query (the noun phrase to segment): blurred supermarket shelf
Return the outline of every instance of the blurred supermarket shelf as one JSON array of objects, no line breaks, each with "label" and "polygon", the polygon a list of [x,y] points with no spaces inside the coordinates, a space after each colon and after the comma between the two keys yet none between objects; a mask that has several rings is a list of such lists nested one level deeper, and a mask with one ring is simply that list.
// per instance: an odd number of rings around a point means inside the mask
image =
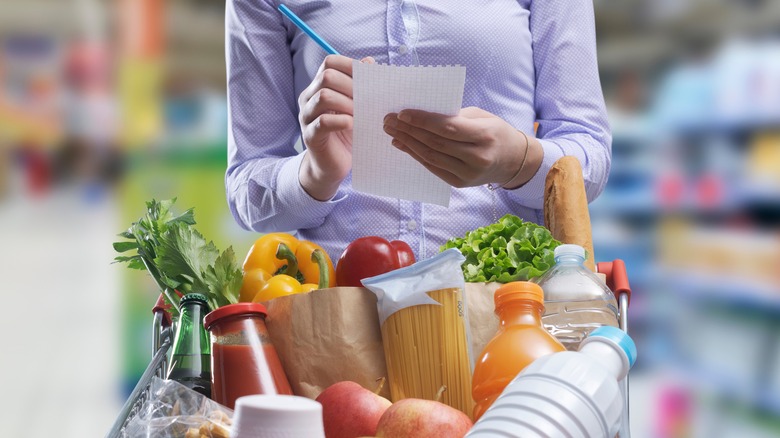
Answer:
[{"label": "blurred supermarket shelf", "polygon": [[738,275],[731,275],[727,272],[713,273],[682,271],[662,268],[653,276],[662,279],[663,283],[679,292],[682,297],[699,301],[707,300],[731,306],[772,314],[780,317],[780,287],[778,283],[764,280],[748,278]]}]

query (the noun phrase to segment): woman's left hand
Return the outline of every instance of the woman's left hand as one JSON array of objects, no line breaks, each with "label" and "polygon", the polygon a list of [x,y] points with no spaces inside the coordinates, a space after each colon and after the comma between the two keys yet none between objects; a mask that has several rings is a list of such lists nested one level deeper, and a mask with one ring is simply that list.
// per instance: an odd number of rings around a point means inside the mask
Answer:
[{"label": "woman's left hand", "polygon": [[[526,182],[534,174],[523,171],[523,175],[518,175],[527,144],[524,135],[501,118],[476,107],[468,107],[461,110],[458,115],[450,116],[418,110],[404,110],[397,114],[393,113],[387,115],[384,120],[384,129],[393,139],[392,144],[400,150],[407,153],[433,173],[451,185],[457,187],[467,187],[493,183],[499,185],[510,184],[516,187]],[[533,146],[541,147],[537,142]]]}]

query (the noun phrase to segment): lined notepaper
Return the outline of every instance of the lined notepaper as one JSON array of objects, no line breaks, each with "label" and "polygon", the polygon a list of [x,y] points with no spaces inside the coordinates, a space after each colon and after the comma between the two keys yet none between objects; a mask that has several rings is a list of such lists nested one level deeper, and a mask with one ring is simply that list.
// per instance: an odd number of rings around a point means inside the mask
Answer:
[{"label": "lined notepaper", "polygon": [[355,190],[377,195],[448,206],[451,187],[407,154],[396,149],[391,143],[392,138],[383,131],[383,119],[389,113],[398,112],[404,109],[417,109],[444,114],[455,115],[461,109],[465,79],[465,66],[396,66],[355,62],[353,66],[353,89],[354,111],[352,184]]}]

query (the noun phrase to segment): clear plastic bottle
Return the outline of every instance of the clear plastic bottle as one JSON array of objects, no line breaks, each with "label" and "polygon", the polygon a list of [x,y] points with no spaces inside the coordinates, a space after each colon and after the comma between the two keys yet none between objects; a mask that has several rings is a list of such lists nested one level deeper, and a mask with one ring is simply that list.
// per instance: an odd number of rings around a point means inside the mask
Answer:
[{"label": "clear plastic bottle", "polygon": [[472,395],[476,403],[472,418],[476,421],[490,406],[517,374],[529,364],[540,357],[565,350],[561,344],[542,327],[541,316],[544,310],[542,289],[534,283],[518,281],[505,284],[498,288],[494,295],[496,313],[499,317],[500,323],[497,333],[484,348],[475,366],[472,381]]},{"label": "clear plastic bottle", "polygon": [[591,438],[614,438],[620,427],[621,417],[625,415],[623,398],[618,382],[624,378],[636,360],[637,352],[633,340],[624,332],[616,328],[605,326],[595,330],[582,342],[579,352],[565,351],[540,358],[529,365],[508,385],[495,402],[467,434],[466,438],[487,437],[508,437],[531,438],[554,437]]},{"label": "clear plastic bottle", "polygon": [[544,328],[552,334],[570,351],[577,351],[580,343],[593,330],[602,326],[619,327],[619,318],[616,299],[613,293],[597,275],[584,266],[585,250],[579,245],[565,244],[556,247],[554,254],[556,264],[536,281],[544,291],[545,303],[545,313],[543,317]]}]

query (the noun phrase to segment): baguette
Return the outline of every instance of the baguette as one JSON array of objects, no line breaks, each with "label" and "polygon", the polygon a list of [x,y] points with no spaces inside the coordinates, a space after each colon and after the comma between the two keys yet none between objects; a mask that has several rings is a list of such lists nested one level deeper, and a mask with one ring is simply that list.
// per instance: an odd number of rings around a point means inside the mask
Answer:
[{"label": "baguette", "polygon": [[595,272],[594,256],[590,217],[581,164],[577,158],[572,156],[564,156],[555,162],[546,176],[544,196],[544,226],[549,229],[553,237],[563,243],[581,245],[586,251],[585,266]]}]

